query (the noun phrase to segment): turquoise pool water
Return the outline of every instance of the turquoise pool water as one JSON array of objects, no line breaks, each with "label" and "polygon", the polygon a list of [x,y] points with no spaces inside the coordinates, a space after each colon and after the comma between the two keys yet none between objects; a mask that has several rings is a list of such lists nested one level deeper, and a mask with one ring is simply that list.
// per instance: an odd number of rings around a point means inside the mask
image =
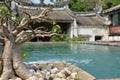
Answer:
[{"label": "turquoise pool water", "polygon": [[27,44],[22,46],[22,51],[26,52],[26,53],[30,56],[23,61],[28,62],[50,62],[59,61],[66,62],[70,62],[81,68],[86,71],[93,75],[97,78],[120,78],[120,47],[107,46],[89,45],[83,44],[65,43],[30,43],[32,44]]}]

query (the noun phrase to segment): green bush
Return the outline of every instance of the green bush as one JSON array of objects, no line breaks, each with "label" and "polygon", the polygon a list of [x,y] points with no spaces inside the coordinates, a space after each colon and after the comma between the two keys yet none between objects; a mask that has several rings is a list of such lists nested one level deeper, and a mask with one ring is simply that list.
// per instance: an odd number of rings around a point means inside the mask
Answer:
[{"label": "green bush", "polygon": [[76,74],[76,79],[74,80],[83,80],[77,75]]},{"label": "green bush", "polygon": [[84,39],[79,36],[78,37],[74,37],[67,40],[69,41],[84,41]]},{"label": "green bush", "polygon": [[64,34],[57,35],[53,35],[50,39],[50,41],[66,41],[66,34],[62,33]]}]

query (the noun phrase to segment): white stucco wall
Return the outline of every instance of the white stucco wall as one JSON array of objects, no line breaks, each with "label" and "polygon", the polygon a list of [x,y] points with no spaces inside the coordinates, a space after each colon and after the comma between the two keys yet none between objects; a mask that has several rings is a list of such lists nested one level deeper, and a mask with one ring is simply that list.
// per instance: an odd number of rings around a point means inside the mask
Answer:
[{"label": "white stucco wall", "polygon": [[69,38],[73,38],[73,36],[78,36],[78,30],[77,26],[76,19],[74,19],[73,22],[71,22],[70,26],[67,31],[68,36]]},{"label": "white stucco wall", "polygon": [[120,36],[109,36],[109,41],[120,41]]},{"label": "white stucco wall", "polygon": [[78,30],[77,28],[78,32],[78,35],[85,36],[87,36],[88,39],[85,40],[91,41],[95,41],[95,36],[101,36],[102,39],[100,40],[104,41],[108,41],[108,37],[109,29],[107,26],[101,27],[103,26],[78,26]]}]

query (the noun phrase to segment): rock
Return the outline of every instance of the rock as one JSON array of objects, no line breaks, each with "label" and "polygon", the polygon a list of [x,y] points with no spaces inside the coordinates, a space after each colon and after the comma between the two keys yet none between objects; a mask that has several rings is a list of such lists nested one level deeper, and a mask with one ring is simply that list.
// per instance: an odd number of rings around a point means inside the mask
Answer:
[{"label": "rock", "polygon": [[48,80],[49,80],[50,76],[51,78],[50,72],[47,72],[45,78]]},{"label": "rock", "polygon": [[38,77],[43,77],[43,75],[39,72],[37,72],[34,74]]},{"label": "rock", "polygon": [[[77,67],[70,63],[63,63],[59,62],[55,62],[53,63],[38,64],[29,64],[29,67],[28,68],[30,72],[34,72],[35,74],[35,76],[33,76],[26,80],[76,80],[78,79],[77,76],[81,78],[79,79],[88,80],[94,80],[93,78],[91,79],[91,75],[89,79],[89,75],[85,74],[87,73]],[[8,79],[11,80],[23,80],[19,78],[15,78],[17,79]],[[83,75],[84,74],[86,75]]]},{"label": "rock", "polygon": [[60,71],[66,75],[66,77],[67,77],[71,75],[71,71],[68,70],[68,68],[64,68],[64,70]]},{"label": "rock", "polygon": [[50,72],[46,72],[46,76],[50,76]]},{"label": "rock", "polygon": [[56,77],[61,78],[66,78],[65,74],[64,74],[61,72],[60,72],[56,74]]},{"label": "rock", "polygon": [[54,68],[53,65],[54,64],[48,64],[48,66],[46,68],[47,71],[49,71]]},{"label": "rock", "polygon": [[58,68],[54,68],[50,70],[51,74],[55,74],[55,73],[59,72]]},{"label": "rock", "polygon": [[26,80],[37,80],[39,79],[35,76],[33,76],[28,79]]},{"label": "rock", "polygon": [[76,79],[77,73],[75,72],[73,74],[72,72],[70,76],[72,79]]},{"label": "rock", "polygon": [[50,78],[54,78],[53,79],[55,78],[55,74],[51,74]]},{"label": "rock", "polygon": [[42,71],[45,70],[47,69],[45,68],[49,65],[47,64],[38,64],[40,65],[36,65],[38,66],[38,70]]},{"label": "rock", "polygon": [[41,77],[37,80],[43,80],[45,79]]},{"label": "rock", "polygon": [[14,80],[23,80],[21,78],[17,78]]},{"label": "rock", "polygon": [[65,65],[64,63],[59,62],[55,62],[54,61],[53,66],[59,69],[60,70],[64,69]]},{"label": "rock", "polygon": [[62,78],[61,80],[67,80],[63,78]]},{"label": "rock", "polygon": [[35,71],[35,70],[31,68],[30,70],[29,68],[29,72],[30,72],[34,73]]},{"label": "rock", "polygon": [[47,73],[45,71],[41,71],[41,74],[44,75]]},{"label": "rock", "polygon": [[59,78],[55,78],[52,80],[62,80]]},{"label": "rock", "polygon": [[54,78],[50,77],[49,80],[54,80]]}]

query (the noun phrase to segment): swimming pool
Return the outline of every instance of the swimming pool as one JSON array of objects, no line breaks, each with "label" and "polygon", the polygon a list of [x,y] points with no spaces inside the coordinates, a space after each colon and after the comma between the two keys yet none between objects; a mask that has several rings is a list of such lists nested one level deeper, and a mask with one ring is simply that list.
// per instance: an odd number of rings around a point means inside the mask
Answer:
[{"label": "swimming pool", "polygon": [[88,72],[97,78],[116,78],[120,77],[120,47],[108,46],[90,45],[85,44],[67,43],[28,43],[24,45],[20,48],[30,56],[23,61],[32,63],[37,62],[42,62],[40,63],[49,62],[53,62],[57,61],[66,62],[70,62],[79,67]]}]

